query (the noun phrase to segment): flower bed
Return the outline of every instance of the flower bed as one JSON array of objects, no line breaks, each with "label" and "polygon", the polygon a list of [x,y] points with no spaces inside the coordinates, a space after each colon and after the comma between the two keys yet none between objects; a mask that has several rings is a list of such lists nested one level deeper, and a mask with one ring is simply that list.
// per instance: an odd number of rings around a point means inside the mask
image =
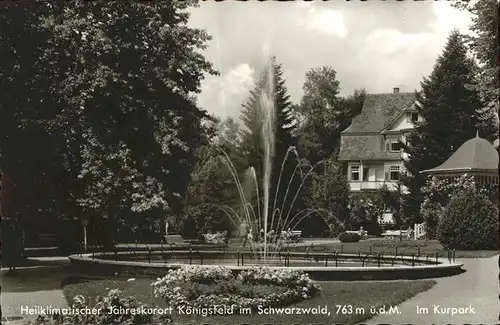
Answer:
[{"label": "flower bed", "polygon": [[280,306],[290,304],[311,298],[320,289],[304,272],[288,269],[274,270],[264,267],[258,267],[242,272],[235,277],[229,269],[223,267],[207,268],[200,266],[190,266],[175,270],[171,270],[165,277],[159,279],[152,284],[154,297],[164,299],[171,307],[187,306],[199,308],[209,308],[215,305],[237,306],[234,311],[238,311],[240,307],[255,309],[259,306]]}]

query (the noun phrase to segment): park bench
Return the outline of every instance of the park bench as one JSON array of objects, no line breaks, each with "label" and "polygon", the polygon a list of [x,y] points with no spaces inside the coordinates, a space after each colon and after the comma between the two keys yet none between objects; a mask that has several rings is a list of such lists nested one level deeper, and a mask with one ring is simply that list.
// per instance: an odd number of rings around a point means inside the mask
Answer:
[{"label": "park bench", "polygon": [[395,239],[401,237],[401,236],[406,238],[407,236],[408,238],[408,231],[406,230],[389,230],[382,233],[382,235],[383,237],[391,239]]},{"label": "park bench", "polygon": [[165,235],[165,242],[168,244],[180,244],[184,242],[184,239],[179,235]]},{"label": "park bench", "polygon": [[369,234],[367,232],[366,230],[346,230],[345,232],[349,234],[357,234],[361,236],[362,237],[364,237]]},{"label": "park bench", "polygon": [[349,231],[345,231],[345,233],[356,234],[360,235],[361,238],[364,238],[367,234],[367,232],[366,231],[362,231],[362,234],[360,234],[360,230],[347,230]]}]

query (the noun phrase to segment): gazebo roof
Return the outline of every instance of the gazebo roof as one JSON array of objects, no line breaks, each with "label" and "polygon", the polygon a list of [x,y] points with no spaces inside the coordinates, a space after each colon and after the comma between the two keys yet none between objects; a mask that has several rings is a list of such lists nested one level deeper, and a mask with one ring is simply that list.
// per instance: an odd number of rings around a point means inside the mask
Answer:
[{"label": "gazebo roof", "polygon": [[498,171],[499,156],[498,152],[492,144],[476,135],[476,137],[467,141],[447,160],[442,164],[432,169],[423,171],[423,173],[455,172],[476,171],[494,172]]}]

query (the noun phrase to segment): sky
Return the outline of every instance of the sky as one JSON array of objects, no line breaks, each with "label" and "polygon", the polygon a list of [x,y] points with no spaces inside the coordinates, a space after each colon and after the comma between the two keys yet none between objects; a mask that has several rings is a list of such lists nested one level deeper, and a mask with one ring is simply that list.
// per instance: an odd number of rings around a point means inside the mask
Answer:
[{"label": "sky", "polygon": [[207,76],[202,83],[202,90],[198,97],[198,104],[209,112],[222,118],[231,117],[238,118],[241,108],[270,55],[274,55],[283,66],[286,83],[292,102],[299,103],[303,93],[302,88],[306,72],[312,68],[331,66],[336,70],[341,89],[341,95],[349,95],[356,89],[365,88],[368,93],[390,93],[394,87],[399,87],[401,92],[412,91],[419,88],[422,77],[429,75],[438,56],[442,51],[449,33],[454,27],[467,34],[471,18],[467,12],[459,11],[444,1],[337,1],[322,2],[274,2],[234,1],[214,2],[210,1],[202,2],[198,8],[191,9],[189,27],[204,28],[213,38],[203,53],[219,72],[220,76]]}]

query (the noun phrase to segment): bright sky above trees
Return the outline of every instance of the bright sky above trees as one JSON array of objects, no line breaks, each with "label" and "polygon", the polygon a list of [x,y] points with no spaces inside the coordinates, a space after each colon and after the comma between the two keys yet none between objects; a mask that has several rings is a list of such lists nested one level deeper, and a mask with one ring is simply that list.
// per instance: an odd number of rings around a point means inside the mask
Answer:
[{"label": "bright sky above trees", "polygon": [[468,12],[455,9],[446,1],[360,2],[331,1],[327,2],[297,2],[293,3],[259,2],[202,2],[200,7],[192,10],[191,25],[204,28],[214,37],[205,53],[206,57],[221,72],[221,76],[211,76],[204,81],[202,91],[198,98],[200,105],[216,115],[237,117],[254,81],[258,76],[264,60],[263,44],[270,44],[271,51],[283,65],[284,73],[292,101],[298,103],[302,95],[302,87],[306,72],[311,68],[327,65],[337,70],[342,96],[351,93],[358,88],[365,88],[369,93],[390,92],[394,86],[399,86],[402,91],[412,91],[418,87],[422,77],[430,73],[437,57],[441,52],[451,29],[455,27],[465,33],[469,32],[470,16]]}]

